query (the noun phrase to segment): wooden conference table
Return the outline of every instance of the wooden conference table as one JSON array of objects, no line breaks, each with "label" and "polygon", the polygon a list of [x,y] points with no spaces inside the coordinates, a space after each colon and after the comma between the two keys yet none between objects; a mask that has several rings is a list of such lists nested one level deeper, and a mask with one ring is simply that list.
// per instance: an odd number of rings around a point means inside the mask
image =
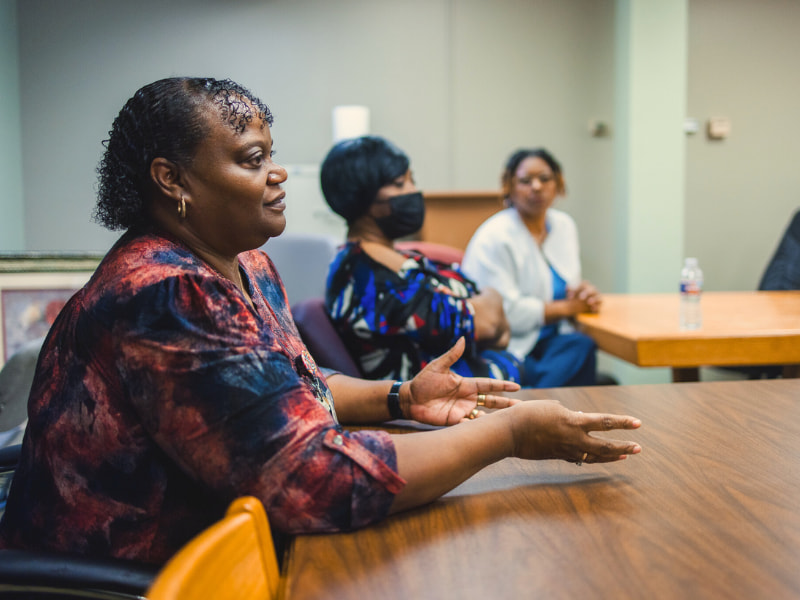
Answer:
[{"label": "wooden conference table", "polygon": [[507,459],[484,470],[430,506],[393,516],[382,523],[352,533],[298,536],[291,544],[284,566],[284,593],[288,599],[502,599],[542,598],[641,599],[797,599],[800,592],[800,380],[784,379],[539,390],[526,390],[515,395],[528,398],[555,398],[573,409],[634,414],[644,422],[640,430],[606,434],[639,441],[644,451],[622,462],[606,465]]},{"label": "wooden conference table", "polygon": [[581,314],[577,318],[579,328],[594,339],[601,350],[640,367],[672,367],[674,381],[698,381],[700,366],[768,365],[774,364],[787,365],[785,375],[796,376],[800,362],[800,291],[776,292],[704,292],[702,299],[703,326],[697,331],[679,331],[679,294],[604,294],[601,310],[596,314]]}]

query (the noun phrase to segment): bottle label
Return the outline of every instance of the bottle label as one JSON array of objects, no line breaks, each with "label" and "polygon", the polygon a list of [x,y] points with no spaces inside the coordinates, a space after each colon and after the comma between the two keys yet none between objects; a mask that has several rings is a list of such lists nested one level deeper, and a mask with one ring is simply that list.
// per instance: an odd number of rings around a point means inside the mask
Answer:
[{"label": "bottle label", "polygon": [[680,285],[680,293],[688,295],[699,295],[701,292],[701,286],[699,282],[695,281],[682,281]]}]

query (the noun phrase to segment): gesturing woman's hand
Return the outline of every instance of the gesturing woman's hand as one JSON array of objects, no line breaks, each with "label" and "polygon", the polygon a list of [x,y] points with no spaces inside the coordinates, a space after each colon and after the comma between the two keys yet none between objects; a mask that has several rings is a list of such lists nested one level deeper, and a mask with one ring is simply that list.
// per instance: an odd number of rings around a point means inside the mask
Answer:
[{"label": "gesturing woman's hand", "polygon": [[599,413],[586,413],[571,411],[556,401],[546,400],[521,402],[507,413],[513,444],[513,455],[525,459],[561,459],[580,464],[584,462],[589,463],[611,462],[624,459],[629,455],[641,452],[641,448],[637,443],[590,436],[591,431],[608,431],[616,429],[635,429],[641,426],[639,419],[629,416]]},{"label": "gesturing woman's hand", "polygon": [[464,420],[478,417],[484,414],[483,408],[504,408],[517,404],[520,400],[492,395],[493,392],[516,391],[520,388],[517,383],[487,378],[464,378],[449,369],[462,355],[465,345],[464,339],[460,338],[452,348],[432,361],[406,385],[401,388],[401,405],[405,414],[410,418],[422,423],[434,425],[452,425]]}]

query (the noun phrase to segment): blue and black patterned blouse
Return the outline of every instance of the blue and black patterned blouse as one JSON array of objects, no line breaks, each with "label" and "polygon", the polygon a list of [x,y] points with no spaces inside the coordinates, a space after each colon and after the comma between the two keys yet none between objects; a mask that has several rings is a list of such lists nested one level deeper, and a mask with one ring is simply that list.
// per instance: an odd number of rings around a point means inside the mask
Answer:
[{"label": "blue and black patterned blouse", "polygon": [[347,242],[331,264],[327,282],[326,306],[336,328],[366,378],[407,380],[421,370],[427,363],[447,350],[463,335],[466,341],[464,356],[452,367],[454,371],[464,376],[483,376],[519,382],[521,362],[507,351],[478,348],[475,339],[474,315],[467,299],[477,293],[476,285],[461,272],[457,264],[445,264],[432,261],[416,251],[402,251],[407,259],[397,273],[369,257],[358,242]]}]

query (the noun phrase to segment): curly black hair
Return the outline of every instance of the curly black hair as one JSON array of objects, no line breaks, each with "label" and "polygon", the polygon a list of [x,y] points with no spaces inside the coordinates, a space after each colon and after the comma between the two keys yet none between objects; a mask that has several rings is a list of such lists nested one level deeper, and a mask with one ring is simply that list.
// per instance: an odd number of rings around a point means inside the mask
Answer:
[{"label": "curly black hair", "polygon": [[98,166],[98,198],[93,217],[95,221],[112,230],[127,229],[144,225],[148,222],[148,201],[154,191],[149,169],[154,158],[161,157],[180,165],[189,165],[201,140],[208,134],[209,125],[204,116],[204,109],[213,106],[218,110],[221,120],[240,134],[254,118],[260,119],[263,127],[272,125],[273,117],[267,106],[244,87],[228,79],[173,77],[159,80],[142,87],[127,101],[114,121],[107,140],[103,142],[105,152]]}]

